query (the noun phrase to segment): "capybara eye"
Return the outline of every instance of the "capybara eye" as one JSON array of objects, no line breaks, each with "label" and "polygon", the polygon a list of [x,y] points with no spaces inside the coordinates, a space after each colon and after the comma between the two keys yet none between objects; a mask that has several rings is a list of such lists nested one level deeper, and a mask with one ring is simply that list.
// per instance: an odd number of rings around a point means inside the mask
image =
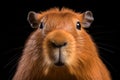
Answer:
[{"label": "capybara eye", "polygon": [[76,23],[76,27],[79,31],[81,29],[81,25],[79,21]]},{"label": "capybara eye", "polygon": [[43,29],[44,25],[42,21],[39,26],[40,29]]}]

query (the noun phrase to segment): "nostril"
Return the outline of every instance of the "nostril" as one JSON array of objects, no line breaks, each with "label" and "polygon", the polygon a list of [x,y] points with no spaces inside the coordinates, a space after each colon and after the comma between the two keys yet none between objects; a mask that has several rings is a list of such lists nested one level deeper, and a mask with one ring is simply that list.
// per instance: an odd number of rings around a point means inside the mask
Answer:
[{"label": "nostril", "polygon": [[52,46],[56,48],[60,48],[67,45],[67,42],[59,43],[52,42]]},{"label": "nostril", "polygon": [[67,42],[65,42],[64,41],[63,46],[66,46],[67,44]]}]

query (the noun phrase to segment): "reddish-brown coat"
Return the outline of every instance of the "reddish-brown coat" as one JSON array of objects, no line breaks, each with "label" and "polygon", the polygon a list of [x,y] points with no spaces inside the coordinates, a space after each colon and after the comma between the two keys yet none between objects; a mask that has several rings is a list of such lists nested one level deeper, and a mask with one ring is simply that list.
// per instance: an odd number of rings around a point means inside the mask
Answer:
[{"label": "reddish-brown coat", "polygon": [[[82,28],[79,30],[76,29],[76,21],[78,20],[81,22],[83,22],[83,17],[82,13],[77,13],[71,10],[63,8],[64,9],[60,10],[57,8],[53,9],[51,9],[47,11],[41,13],[37,15],[38,22],[42,20],[40,19],[44,19],[45,25],[46,28],[41,30],[39,28],[34,31],[30,36],[27,41],[25,45],[25,50],[24,48],[23,54],[21,58],[15,75],[13,79],[14,80],[111,80],[109,72],[106,67],[102,61],[99,57],[98,50],[97,52],[96,46],[90,35]],[[58,67],[53,64],[52,60],[54,52],[54,48],[51,47],[50,41],[52,41],[52,40],[56,41],[56,43],[60,44],[65,41],[68,43],[66,47],[62,50],[64,52],[65,58],[65,65],[63,66]]]}]

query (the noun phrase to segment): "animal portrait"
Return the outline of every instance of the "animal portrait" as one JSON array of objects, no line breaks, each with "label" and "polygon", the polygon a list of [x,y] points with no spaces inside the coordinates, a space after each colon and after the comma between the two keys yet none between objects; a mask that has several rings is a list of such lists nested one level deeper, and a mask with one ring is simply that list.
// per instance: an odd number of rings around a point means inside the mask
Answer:
[{"label": "animal portrait", "polygon": [[29,12],[27,16],[27,20],[30,25],[34,30],[29,36],[25,43],[24,47],[23,52],[19,60],[18,64],[13,80],[111,80],[111,76],[109,71],[106,66],[101,59],[99,55],[98,49],[94,40],[91,36],[86,30],[86,28],[89,28],[94,20],[94,15],[91,11],[77,12],[71,9],[62,7],[64,8],[51,8],[45,11],[40,12],[30,11]]}]

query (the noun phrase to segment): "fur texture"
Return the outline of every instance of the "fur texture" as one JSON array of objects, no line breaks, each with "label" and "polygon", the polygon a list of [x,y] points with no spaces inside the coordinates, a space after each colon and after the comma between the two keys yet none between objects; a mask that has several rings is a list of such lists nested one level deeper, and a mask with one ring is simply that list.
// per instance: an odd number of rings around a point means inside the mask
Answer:
[{"label": "fur texture", "polygon": [[[36,22],[37,29],[30,35],[25,45],[25,47],[16,72],[14,77],[13,80],[111,80],[109,72],[104,64],[99,57],[98,50],[97,52],[96,46],[90,35],[84,30],[84,26],[85,26],[83,23],[88,21],[90,23],[91,21],[86,19],[84,13],[78,13],[69,9],[63,8],[60,11],[58,8],[54,8],[44,12],[32,14],[32,16],[28,15],[31,17],[30,25],[32,22]],[[58,60],[59,58],[62,63],[64,63],[64,65],[60,66],[56,66],[55,64]],[[57,48],[53,46],[53,42],[56,45],[61,45],[65,43],[67,45]],[[76,27],[76,24],[79,20],[81,27],[79,31]],[[43,28],[41,30],[39,27],[40,24]],[[89,19],[89,15],[88,13],[88,17]]]}]

